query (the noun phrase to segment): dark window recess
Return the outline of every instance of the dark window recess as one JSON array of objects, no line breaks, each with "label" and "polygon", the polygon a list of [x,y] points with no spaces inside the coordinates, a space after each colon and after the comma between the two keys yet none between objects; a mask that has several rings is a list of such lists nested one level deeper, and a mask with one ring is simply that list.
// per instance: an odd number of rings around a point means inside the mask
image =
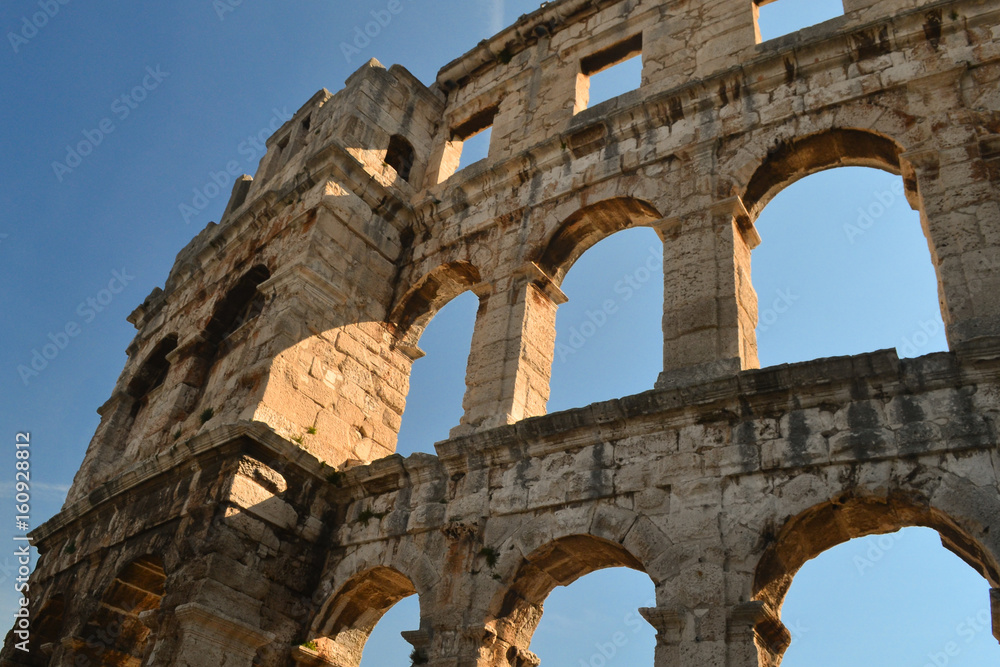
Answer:
[{"label": "dark window recess", "polygon": [[270,278],[270,273],[264,266],[257,266],[244,275],[222,300],[216,308],[215,312],[204,333],[204,338],[209,345],[218,346],[229,336],[247,322],[255,318],[262,312],[265,300],[264,295],[258,293],[258,286]]},{"label": "dark window recess", "polygon": [[127,394],[134,399],[131,410],[131,415],[134,419],[146,404],[148,396],[151,392],[163,384],[169,371],[170,364],[166,357],[178,347],[178,339],[176,335],[170,335],[158,344],[150,354],[127,386]]},{"label": "dark window recess", "polygon": [[176,349],[178,344],[178,339],[176,335],[171,335],[157,345],[128,385],[127,390],[128,394],[134,398],[141,399],[160,386],[165,380],[169,370],[170,364],[167,360],[169,353]]},{"label": "dark window recess", "polygon": [[643,44],[643,35],[639,33],[631,38],[582,59],[581,64],[582,74],[589,76],[595,74],[631,58],[642,54]]},{"label": "dark window recess", "polygon": [[390,139],[390,141],[385,160],[386,164],[393,168],[403,180],[409,182],[412,170],[415,160],[415,151],[411,144],[404,138],[398,135],[393,135]]},{"label": "dark window recess", "polygon": [[211,319],[202,334],[203,341],[195,352],[196,362],[188,380],[191,385],[198,388],[198,395],[190,400],[188,413],[193,413],[196,405],[201,401],[213,368],[219,359],[224,358],[230,351],[231,343],[226,340],[241,327],[261,314],[266,302],[266,297],[258,291],[259,286],[271,277],[269,270],[261,265],[257,265],[241,277],[219,302]]},{"label": "dark window recess", "polygon": [[499,106],[493,106],[477,113],[464,122],[454,127],[451,132],[452,140],[456,140],[463,141],[471,137],[476,135],[492,126],[499,111]]},{"label": "dark window recess", "polygon": [[451,132],[452,144],[460,151],[458,169],[462,169],[475,162],[488,157],[492,138],[492,128],[499,110],[499,106],[493,106],[477,113],[464,122],[454,127]]}]

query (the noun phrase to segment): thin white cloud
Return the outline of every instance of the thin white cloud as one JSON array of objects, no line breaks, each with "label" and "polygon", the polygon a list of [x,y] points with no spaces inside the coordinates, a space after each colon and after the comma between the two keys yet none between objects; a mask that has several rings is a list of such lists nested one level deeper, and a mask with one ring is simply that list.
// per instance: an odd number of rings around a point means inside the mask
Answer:
[{"label": "thin white cloud", "polygon": [[[30,493],[35,496],[56,497],[65,498],[68,492],[70,487],[67,485],[40,483],[32,483],[30,486]],[[14,497],[16,493],[16,487],[14,482],[4,482],[0,484],[0,497],[5,499]]]},{"label": "thin white cloud", "polygon": [[506,27],[505,14],[505,0],[480,0],[480,4],[487,13],[489,29],[492,34],[496,34]]}]

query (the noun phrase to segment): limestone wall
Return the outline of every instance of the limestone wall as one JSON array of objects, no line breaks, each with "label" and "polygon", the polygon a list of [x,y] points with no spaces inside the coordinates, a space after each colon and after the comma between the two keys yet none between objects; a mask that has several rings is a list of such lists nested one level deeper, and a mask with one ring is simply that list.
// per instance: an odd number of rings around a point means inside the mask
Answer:
[{"label": "limestone wall", "polygon": [[[335,95],[321,90],[272,137],[256,175],[237,182],[223,220],[208,227],[181,252],[168,279],[130,316],[139,333],[62,513],[35,532],[42,556],[32,581],[37,649],[27,657],[5,649],[1,664],[356,665],[369,632],[385,610],[406,595],[420,595],[422,626],[406,638],[434,667],[534,666],[529,642],[549,590],[598,568],[622,565],[647,572],[657,586],[657,606],[642,613],[658,629],[657,665],[776,666],[789,639],[779,609],[791,578],[804,561],[844,540],[918,524],[939,530],[945,543],[999,589],[997,427],[1000,318],[1000,105],[1000,4],[983,0],[847,0],[844,17],[761,44],[750,0],[625,1],[563,0],[548,4],[448,66],[428,88],[400,67],[368,62]],[[782,188],[813,172],[845,165],[875,166],[901,176],[931,248],[951,352],[902,363],[891,352],[756,371],[757,304],[750,271],[757,215]],[[561,280],[583,252],[613,233],[636,225],[654,228],[664,243],[664,373],[648,393],[555,415],[545,415]],[[435,456],[392,457],[422,331],[441,307],[466,290],[480,299],[467,376],[464,417]],[[640,89],[588,109],[586,74],[635,52],[641,45],[644,67]],[[455,172],[461,140],[492,121],[493,137],[488,159]]]}]

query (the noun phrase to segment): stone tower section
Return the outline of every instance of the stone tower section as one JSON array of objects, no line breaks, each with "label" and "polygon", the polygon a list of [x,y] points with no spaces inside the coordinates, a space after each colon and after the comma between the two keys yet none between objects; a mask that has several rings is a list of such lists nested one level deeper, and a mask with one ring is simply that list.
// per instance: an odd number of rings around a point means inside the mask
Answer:
[{"label": "stone tower section", "polygon": [[100,409],[102,420],[68,500],[74,502],[142,460],[182,445],[196,434],[241,421],[261,422],[312,452],[332,467],[375,460],[392,454],[407,393],[409,369],[417,349],[399,345],[387,321],[400,268],[412,239],[411,184],[423,176],[443,101],[400,67],[387,71],[374,60],[351,77],[337,96],[322,90],[270,138],[256,178],[243,177],[236,184],[221,225],[211,224],[181,252],[163,290],[156,290],[129,318],[140,332],[129,350],[129,361],[110,401]]},{"label": "stone tower section", "polygon": [[[845,15],[793,35],[761,43],[754,0],[561,0],[546,5],[443,68],[429,88],[400,67],[366,63],[336,95],[321,90],[271,137],[256,176],[239,179],[221,223],[210,225],[181,252],[168,278],[129,318],[139,333],[62,511],[32,534],[41,556],[32,580],[30,651],[19,651],[12,631],[0,657],[3,665],[318,666],[357,667],[370,631],[386,611],[405,596],[420,596],[421,628],[405,634],[418,660],[433,667],[521,667],[539,664],[529,645],[548,593],[602,567],[627,567],[646,573],[656,586],[656,605],[640,611],[657,631],[656,667],[777,667],[792,637],[780,619],[783,598],[802,563],[849,539],[925,525],[982,576],[1000,638],[1000,450],[1000,1],[844,0]],[[839,166],[869,166],[901,176],[931,250],[950,352],[904,361],[889,351],[760,370],[756,351],[757,302],[750,269],[758,214],[781,189],[812,173]],[[561,282],[578,257],[605,237],[636,225],[654,228],[664,245],[663,372],[647,393],[546,416]],[[462,420],[432,455],[393,456],[422,331],[441,307],[468,290],[479,298]],[[591,106],[590,76],[638,53],[644,62],[639,89]],[[458,170],[465,140],[492,127],[488,158]]]}]

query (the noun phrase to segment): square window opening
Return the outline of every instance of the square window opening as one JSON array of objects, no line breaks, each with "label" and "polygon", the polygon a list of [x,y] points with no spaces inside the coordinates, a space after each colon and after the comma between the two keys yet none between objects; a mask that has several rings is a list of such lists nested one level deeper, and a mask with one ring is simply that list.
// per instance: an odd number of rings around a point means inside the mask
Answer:
[{"label": "square window opening", "polygon": [[450,140],[447,144],[438,177],[438,182],[443,182],[457,171],[485,158],[489,155],[492,136],[492,128],[499,109],[498,105],[477,113],[466,121],[452,128]]},{"label": "square window opening", "polygon": [[581,71],[578,78],[577,97],[574,113],[578,112],[642,87],[642,33],[581,60]]},{"label": "square window opening", "polygon": [[492,125],[467,138],[462,143],[462,150],[458,168],[462,169],[488,157],[492,135]]},{"label": "square window opening", "polygon": [[843,0],[754,0],[754,11],[759,42],[775,39],[841,16],[845,14]]}]

